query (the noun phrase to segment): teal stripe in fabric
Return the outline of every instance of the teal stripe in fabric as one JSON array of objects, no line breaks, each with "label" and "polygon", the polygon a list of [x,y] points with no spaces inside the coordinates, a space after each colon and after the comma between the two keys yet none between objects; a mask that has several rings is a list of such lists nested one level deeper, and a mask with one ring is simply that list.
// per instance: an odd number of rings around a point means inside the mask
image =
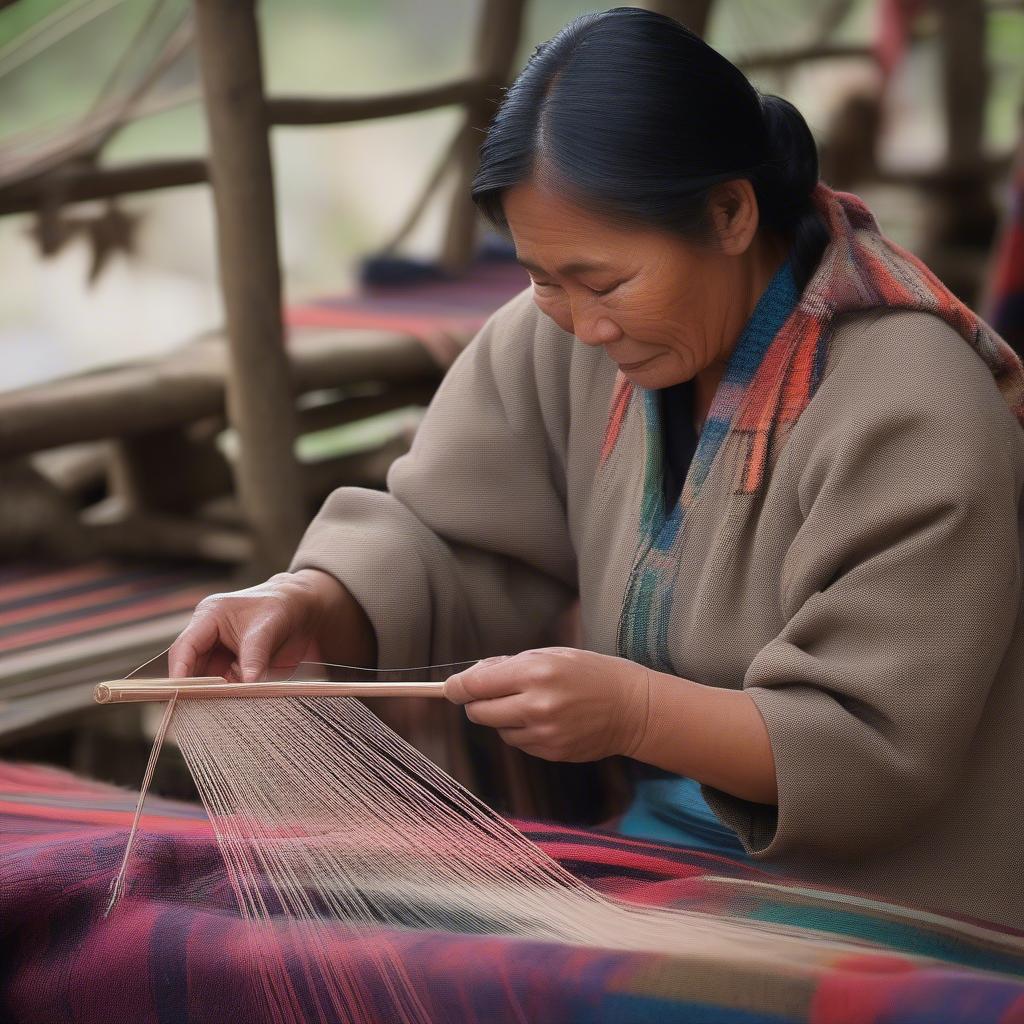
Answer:
[{"label": "teal stripe in fabric", "polygon": [[618,641],[619,655],[661,671],[672,672],[667,635],[679,557],[679,544],[686,511],[696,498],[724,442],[743,395],[774,337],[797,305],[799,295],[789,259],[776,272],[765,289],[734,348],[706,420],[679,499],[671,514],[666,517],[663,499],[664,451],[659,390],[637,389],[641,397],[645,428],[645,469],[637,548],[620,619]]},{"label": "teal stripe in fabric", "polygon": [[592,1011],[582,1008],[572,1019],[579,1024],[604,1024],[610,1020],[642,1024],[666,1024],[672,1020],[689,1024],[792,1024],[797,1018],[769,1012],[734,1008],[711,1002],[682,1001],[669,998],[663,999],[649,996],[611,993],[602,998]]},{"label": "teal stripe in fabric", "polygon": [[1003,972],[1024,977],[1020,957],[989,949],[983,949],[966,945],[960,936],[942,934],[936,931],[930,931],[910,921],[885,918],[879,914],[779,899],[776,893],[772,898],[749,912],[749,918],[788,926],[834,932],[850,938],[865,939],[895,951],[935,958],[973,968]]}]

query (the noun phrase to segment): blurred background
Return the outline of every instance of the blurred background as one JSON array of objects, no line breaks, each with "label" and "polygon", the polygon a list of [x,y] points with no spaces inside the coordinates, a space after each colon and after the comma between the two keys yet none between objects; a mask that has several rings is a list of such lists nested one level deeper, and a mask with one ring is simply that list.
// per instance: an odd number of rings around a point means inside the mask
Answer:
[{"label": "blurred background", "polygon": [[[0,388],[10,389],[119,360],[160,353],[222,322],[211,199],[205,188],[179,188],[126,196],[119,205],[131,222],[130,249],[114,248],[90,281],[93,253],[83,232],[49,258],[41,258],[30,215],[0,218]],[[287,295],[295,299],[349,287],[359,256],[378,248],[399,226],[458,125],[459,110],[450,108],[349,125],[283,128],[272,135],[282,271]],[[267,89],[270,94],[371,94],[421,85],[470,71],[479,5],[477,0],[266,0],[259,6]],[[108,84],[154,4],[146,0],[63,3],[58,0],[20,0],[0,12],[0,138],[7,144],[86,115]],[[889,176],[924,174],[945,164],[947,142],[942,37],[936,12],[924,10],[914,19],[913,38],[893,70],[877,135],[876,160]],[[103,149],[103,163],[201,156],[207,146],[195,54],[190,47],[168,66],[156,91],[164,108],[133,122],[114,135]],[[808,45],[829,5],[825,0],[717,0],[710,4],[705,37],[732,60]],[[760,89],[783,94],[800,108],[821,141],[851,95],[872,95],[883,72],[867,54],[751,68],[749,75]],[[1024,77],[1024,13],[1008,3],[986,14],[983,45],[987,81],[981,142],[984,154],[998,159],[1014,148]],[[924,244],[929,220],[929,198],[909,181],[857,184],[889,235],[914,248]],[[534,46],[591,5],[561,0],[538,0],[528,5],[514,65],[520,68]],[[870,49],[878,40],[881,11],[876,0],[847,3],[828,39],[829,46]],[[441,201],[432,204],[408,241],[408,251],[429,257],[437,252],[446,209]],[[18,48],[17,42],[69,7],[74,11]],[[1001,202],[995,178],[993,202]]]},{"label": "blurred background", "polygon": [[[126,783],[137,781],[151,724],[134,708],[93,709],[92,684],[128,673],[166,649],[204,593],[240,587],[284,567],[302,529],[329,491],[341,484],[382,487],[388,466],[407,446],[443,371],[492,311],[528,284],[504,241],[479,224],[467,195],[478,145],[502,92],[537,45],[592,5],[562,0],[70,0],[0,0],[0,755],[39,758]],[[1024,350],[1023,162],[1024,0],[651,0],[646,5],[681,20],[744,69],[760,90],[786,96],[804,113],[818,141],[824,181],[864,197],[887,235],[919,255],[1019,351]],[[562,765],[557,787],[506,748],[411,704],[396,728],[495,805],[519,814],[558,817],[596,791],[585,771]]]}]

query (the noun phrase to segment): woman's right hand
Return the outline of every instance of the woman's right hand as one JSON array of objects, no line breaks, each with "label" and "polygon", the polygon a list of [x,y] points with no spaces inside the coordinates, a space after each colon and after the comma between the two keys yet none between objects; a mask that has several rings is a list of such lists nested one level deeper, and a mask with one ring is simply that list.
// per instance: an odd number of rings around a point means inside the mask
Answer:
[{"label": "woman's right hand", "polygon": [[239,591],[209,595],[198,604],[190,622],[168,651],[169,674],[172,679],[200,675],[221,676],[230,681],[254,682],[268,678],[272,670],[290,670],[303,661],[322,661],[326,653],[332,661],[371,666],[376,663],[376,635],[364,611],[345,586],[328,573],[310,568],[291,573],[280,573],[258,585]]}]

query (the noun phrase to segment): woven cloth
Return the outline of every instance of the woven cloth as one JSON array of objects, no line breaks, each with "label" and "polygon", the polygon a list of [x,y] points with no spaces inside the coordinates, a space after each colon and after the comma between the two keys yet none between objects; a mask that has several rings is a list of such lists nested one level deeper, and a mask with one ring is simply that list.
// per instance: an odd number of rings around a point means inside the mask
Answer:
[{"label": "woven cloth", "polygon": [[478,260],[463,274],[451,279],[363,285],[353,294],[319,297],[290,305],[284,314],[288,328],[369,329],[395,331],[413,336],[422,344],[442,368],[447,368],[495,310],[529,285],[529,278],[521,266],[510,260]]},{"label": "woven cloth", "polygon": [[189,611],[220,581],[214,569],[207,566],[99,560],[67,566],[25,563],[0,569],[0,660],[7,656]]},{"label": "woven cloth", "polygon": [[[786,883],[726,857],[588,831],[520,822],[527,834],[567,868],[602,892],[645,905],[687,907],[719,915],[796,925],[825,940],[833,934],[862,941],[863,951],[832,954],[818,971],[753,971],[748,964],[692,964],[667,956],[567,947],[508,937],[386,929],[356,937],[341,928],[330,934],[331,956],[359,970],[369,948],[398,956],[435,1022],[609,1021],[774,1024],[799,1021],[817,1024],[1019,1024],[1024,1021],[1024,934],[972,926],[969,922]],[[250,945],[204,813],[198,806],[154,798],[148,803],[130,877],[130,896],[104,919],[108,889],[123,850],[136,795],[54,769],[0,762],[0,1019],[9,1024],[106,1024],[114,1021],[153,1024],[270,1020],[250,965]],[[300,996],[305,998],[302,964],[279,921],[269,925]],[[935,958],[925,962],[907,957],[911,953]]]}]

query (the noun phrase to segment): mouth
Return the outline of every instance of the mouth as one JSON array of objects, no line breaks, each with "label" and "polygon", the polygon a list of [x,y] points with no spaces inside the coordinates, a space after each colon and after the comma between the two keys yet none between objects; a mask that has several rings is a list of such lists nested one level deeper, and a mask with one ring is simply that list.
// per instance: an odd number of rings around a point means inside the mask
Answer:
[{"label": "mouth", "polygon": [[660,353],[646,359],[630,363],[618,363],[620,370],[626,372],[631,372],[645,366],[660,355]]}]

